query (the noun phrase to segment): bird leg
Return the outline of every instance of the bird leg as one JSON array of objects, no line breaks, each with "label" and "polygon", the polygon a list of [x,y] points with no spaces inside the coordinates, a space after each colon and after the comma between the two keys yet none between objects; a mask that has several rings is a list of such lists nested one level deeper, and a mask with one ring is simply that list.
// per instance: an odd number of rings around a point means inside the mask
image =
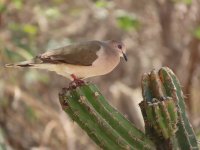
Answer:
[{"label": "bird leg", "polygon": [[86,83],[82,80],[78,78],[73,74],[71,74],[71,76],[73,79],[73,81],[69,83],[69,88],[72,88],[73,89]]}]

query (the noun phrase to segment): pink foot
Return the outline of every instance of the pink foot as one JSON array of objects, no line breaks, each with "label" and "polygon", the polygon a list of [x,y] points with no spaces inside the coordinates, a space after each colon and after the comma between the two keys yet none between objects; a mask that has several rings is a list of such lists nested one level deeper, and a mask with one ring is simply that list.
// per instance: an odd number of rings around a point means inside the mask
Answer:
[{"label": "pink foot", "polygon": [[71,74],[71,76],[73,79],[73,81],[69,83],[69,88],[74,89],[77,87],[82,85],[86,83],[82,80],[78,78],[73,74]]}]

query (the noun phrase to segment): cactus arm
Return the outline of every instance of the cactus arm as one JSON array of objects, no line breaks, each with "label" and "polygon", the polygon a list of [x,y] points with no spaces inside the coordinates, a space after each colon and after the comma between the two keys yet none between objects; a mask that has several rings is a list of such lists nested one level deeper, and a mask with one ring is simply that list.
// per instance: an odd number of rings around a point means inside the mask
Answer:
[{"label": "cactus arm", "polygon": [[[148,74],[144,74],[142,81],[142,87],[144,100],[146,104],[147,105],[141,104],[147,108],[145,109],[140,106],[143,113],[143,117],[146,112],[146,120],[148,120],[144,122],[149,124],[145,125],[146,132],[152,139],[157,144],[157,148],[160,149],[162,144],[168,147],[168,149],[179,149],[178,147],[184,150],[189,149],[198,149],[195,135],[193,130],[190,124],[186,114],[184,101],[182,92],[178,81],[176,77],[170,69],[166,68],[162,68],[158,73],[154,70]],[[158,142],[159,136],[161,140]]]},{"label": "cactus arm", "polygon": [[189,121],[186,113],[184,100],[182,91],[178,80],[174,74],[170,69],[166,68],[162,68],[159,72],[159,74],[165,88],[167,95],[171,97],[175,100],[177,104],[179,120],[178,125],[179,129],[176,134],[177,139],[181,148],[181,149],[185,150],[189,149],[198,150],[198,145],[196,137],[192,127]]},{"label": "cactus arm", "polygon": [[70,90],[60,94],[60,100],[62,107],[69,115],[72,119],[78,123],[80,127],[84,129],[91,138],[102,148],[106,150],[111,150],[115,149],[118,150],[125,149],[129,150],[140,149],[151,150],[155,149],[153,142],[144,135],[141,131],[137,129],[127,120],[122,115],[109,105],[107,101],[103,97],[97,88],[92,84],[86,84],[76,88],[77,89]]},{"label": "cactus arm", "polygon": [[[146,111],[147,120],[145,123],[149,122],[146,128],[146,132],[154,139],[157,140],[157,139],[161,133],[165,139],[169,138],[170,134],[168,133],[172,133],[174,129],[171,126],[171,119],[170,114],[171,110],[167,108],[170,103],[171,105],[171,102],[169,102],[169,98],[166,98],[165,96],[166,94],[163,87],[158,75],[154,69],[150,74],[144,74],[142,78],[142,88],[144,101],[142,102],[145,109],[140,106],[143,111]],[[173,111],[172,114],[174,113]],[[156,136],[157,138],[154,137]]]},{"label": "cactus arm", "polygon": [[[170,149],[178,149],[179,146],[182,150],[186,150],[190,149],[194,150],[198,150],[198,146],[197,142],[196,137],[188,119],[186,114],[184,100],[180,85],[178,80],[170,69],[163,67],[157,73],[154,69],[150,74],[145,74],[142,79],[142,87],[144,100],[146,103],[145,108],[146,106],[146,117],[148,123],[145,128],[146,128],[146,133],[150,135],[158,147],[159,148],[160,143],[170,146],[171,145]],[[159,137],[164,139],[157,143],[158,137]],[[145,109],[141,108],[143,112]]]}]

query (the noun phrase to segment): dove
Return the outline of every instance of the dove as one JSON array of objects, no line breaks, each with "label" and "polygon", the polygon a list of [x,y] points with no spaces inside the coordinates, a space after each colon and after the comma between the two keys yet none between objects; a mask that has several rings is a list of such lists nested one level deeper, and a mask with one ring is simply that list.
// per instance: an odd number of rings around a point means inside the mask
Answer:
[{"label": "dove", "polygon": [[30,60],[12,64],[6,64],[6,67],[28,67],[33,68],[44,69],[55,72],[58,74],[68,78],[73,81],[77,80],[81,80],[87,78],[97,76],[104,75],[110,72],[118,65],[120,61],[120,57],[124,57],[127,62],[126,49],[124,44],[120,41],[113,40],[105,41],[99,41],[88,41],[84,42],[76,43],[58,48],[57,49],[49,50],[41,54]]}]

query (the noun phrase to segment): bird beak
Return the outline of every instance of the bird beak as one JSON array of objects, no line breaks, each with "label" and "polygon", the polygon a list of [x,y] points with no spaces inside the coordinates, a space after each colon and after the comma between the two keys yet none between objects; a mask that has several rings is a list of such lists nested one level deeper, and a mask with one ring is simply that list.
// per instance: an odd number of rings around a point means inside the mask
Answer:
[{"label": "bird beak", "polygon": [[128,62],[128,59],[125,53],[122,51],[123,56],[126,62],[127,60]]}]

